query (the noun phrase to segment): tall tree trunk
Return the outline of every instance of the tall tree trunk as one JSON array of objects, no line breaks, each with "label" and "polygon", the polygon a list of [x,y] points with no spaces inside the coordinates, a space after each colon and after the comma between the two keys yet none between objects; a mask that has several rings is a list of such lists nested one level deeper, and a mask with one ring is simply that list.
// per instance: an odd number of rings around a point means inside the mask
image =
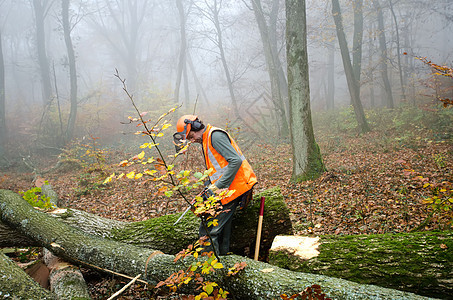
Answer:
[{"label": "tall tree trunk", "polygon": [[46,7],[47,1],[37,0],[33,0],[34,10],[35,16],[36,32],[36,36],[38,55],[38,61],[40,68],[41,79],[42,87],[42,98],[43,106],[48,105],[51,100],[52,90],[51,91],[50,69],[47,55],[46,51],[44,22],[46,15]]},{"label": "tall tree trunk", "polygon": [[7,143],[7,137],[6,116],[6,100],[5,77],[4,60],[3,56],[2,35],[0,30],[0,156],[4,157],[3,156],[5,151],[4,147]]},{"label": "tall tree trunk", "polygon": [[378,30],[379,42],[380,56],[381,54],[380,62],[381,74],[384,86],[385,99],[385,103],[387,108],[394,109],[394,102],[393,98],[392,91],[388,75],[387,64],[387,48],[385,35],[384,18],[382,10],[378,0],[373,0],[373,4],[377,12]]},{"label": "tall tree trunk", "polygon": [[279,84],[280,94],[284,102],[281,104],[283,105],[286,118],[286,124],[281,125],[286,127],[282,128],[282,132],[287,131],[289,135],[289,104],[288,85],[285,71],[279,55],[281,48],[278,44],[277,29],[277,24],[279,20],[279,16],[280,0],[273,0],[269,20],[269,35],[270,43],[272,50],[272,55],[274,56],[274,60],[279,80]]},{"label": "tall tree trunk", "polygon": [[194,66],[191,57],[190,53],[188,53],[187,56],[187,60],[193,79],[194,80],[197,93],[197,99],[199,94],[205,102],[207,108],[211,107],[210,106],[210,103],[208,97],[207,97],[204,89],[199,80]]},{"label": "tall tree trunk", "polygon": [[[376,107],[375,96],[374,86],[375,84],[374,79],[373,60],[373,56],[375,49],[373,39],[371,34],[369,34],[368,43],[368,66],[369,85],[370,101],[370,105],[372,108]],[[370,24],[370,32],[373,32],[373,27],[371,23]]]},{"label": "tall tree trunk", "polygon": [[71,37],[71,27],[69,19],[69,0],[62,0],[62,20],[64,33],[64,37],[67,50],[69,66],[70,88],[70,101],[71,105],[67,128],[66,133],[66,141],[70,141],[73,137],[77,114],[77,77],[75,57],[74,50]]},{"label": "tall tree trunk", "polygon": [[216,35],[217,39],[216,42],[220,53],[220,57],[225,74],[227,82],[228,88],[232,103],[234,112],[236,117],[242,120],[239,110],[236,97],[234,92],[233,83],[227,62],[223,44],[223,40],[219,17],[220,10],[221,5],[218,0],[214,0],[210,8],[212,13],[212,20],[214,24],[216,31]]},{"label": "tall tree trunk", "polygon": [[[276,108],[278,112],[280,126],[279,127],[279,136],[283,138],[288,136],[289,132],[285,110],[285,97],[282,93],[283,88],[280,86],[281,82],[280,81],[278,68],[282,66],[280,65],[278,55],[274,54],[275,49],[272,47],[270,35],[270,29],[268,26],[265,18],[260,0],[251,0],[255,16],[259,29],[264,51],[266,63],[271,85],[271,91],[273,99],[273,103],[277,103]],[[278,4],[278,0],[272,2]]]},{"label": "tall tree trunk", "polygon": [[[35,241],[41,246],[45,247],[58,256],[69,261],[105,272],[112,271],[134,277],[140,274],[142,279],[152,285],[164,280],[180,270],[187,270],[194,262],[193,257],[186,257],[175,262],[175,257],[161,252],[84,234],[76,228],[64,224],[42,212],[35,210],[18,195],[10,191],[1,190],[0,195],[0,215],[1,221]],[[236,299],[274,299],[285,293],[291,295],[295,293],[302,292],[305,288],[314,284],[320,284],[324,292],[333,299],[427,299],[417,295],[370,285],[362,285],[349,281],[318,275],[294,272],[269,265],[269,264],[234,255],[221,256],[221,261],[226,270],[238,262],[244,261],[247,265],[244,269],[234,276],[228,276],[222,271],[203,276],[205,280],[217,283],[223,289],[229,291]],[[11,281],[5,280],[0,275],[0,290],[5,290],[20,298],[24,298],[15,291],[26,292],[26,285],[19,284],[13,287]],[[0,255],[0,274],[3,275],[4,265],[13,265],[5,256]],[[182,286],[182,291],[188,293],[196,292],[194,284]],[[47,297],[47,292],[41,297]],[[5,274],[12,274],[7,270]]]},{"label": "tall tree trunk", "polygon": [[[176,82],[175,84],[174,99],[177,104],[180,100],[180,88],[184,71],[187,67],[186,60],[187,45],[186,36],[186,17],[182,0],[176,0],[176,5],[178,10],[180,22],[180,49],[178,65]],[[189,107],[188,98],[185,98],[183,102],[184,102],[187,107]]]},{"label": "tall tree trunk", "polygon": [[319,147],[315,141],[312,124],[310,104],[309,75],[307,47],[306,14],[305,0],[286,0],[286,29],[288,72],[288,85],[290,108],[290,122],[291,140],[293,160],[292,181],[297,181],[312,180],[318,178],[325,170]]},{"label": "tall tree trunk", "polygon": [[353,61],[353,65],[354,77],[357,82],[357,87],[359,91],[359,96],[360,94],[361,67],[362,57],[363,31],[363,0],[354,0],[353,4],[354,14],[354,25],[353,42],[352,57]]},{"label": "tall tree trunk", "polygon": [[[110,32],[111,30],[104,28],[100,25],[96,24],[97,26],[101,26],[101,30],[111,45],[113,50],[114,48],[123,60],[124,63],[127,70],[127,76],[128,88],[136,97],[137,93],[137,89],[136,91],[138,76],[137,59],[140,39],[139,38],[140,28],[143,23],[144,18],[147,13],[147,7],[149,3],[149,0],[123,0],[115,2],[107,1],[105,2],[111,17],[116,27],[121,42],[118,46],[117,37],[111,38],[104,32]],[[116,3],[118,7],[115,6]]]},{"label": "tall tree trunk", "polygon": [[370,131],[369,125],[368,125],[360,98],[360,93],[357,80],[355,78],[349,54],[346,37],[344,31],[341,13],[340,5],[338,0],[332,0],[332,12],[336,28],[338,40],[339,44],[344,68],[348,86],[349,92],[351,97],[356,119],[358,123],[359,132],[364,133]]},{"label": "tall tree trunk", "polygon": [[330,111],[334,110],[335,104],[334,98],[335,96],[335,48],[334,41],[328,43],[328,62],[327,69],[328,67],[327,82],[327,90],[326,105],[326,109]]},{"label": "tall tree trunk", "polygon": [[394,11],[392,0],[389,0],[389,4],[392,15],[394,20],[395,26],[396,35],[397,55],[398,69],[402,95],[401,96],[402,101],[406,101],[405,89],[405,85],[403,79],[403,71],[401,61],[401,55],[399,30],[398,23],[395,12]]}]

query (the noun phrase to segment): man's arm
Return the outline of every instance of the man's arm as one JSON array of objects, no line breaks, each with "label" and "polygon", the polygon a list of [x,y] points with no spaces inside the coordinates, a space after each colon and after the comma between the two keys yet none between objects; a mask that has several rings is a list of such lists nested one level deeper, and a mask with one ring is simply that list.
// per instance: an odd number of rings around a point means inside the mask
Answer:
[{"label": "man's arm", "polygon": [[242,159],[232,145],[228,136],[225,132],[216,130],[211,135],[213,148],[222,156],[225,158],[228,163],[226,167],[226,171],[224,174],[215,184],[219,189],[228,188],[231,184],[235,177],[237,172],[242,164]]}]

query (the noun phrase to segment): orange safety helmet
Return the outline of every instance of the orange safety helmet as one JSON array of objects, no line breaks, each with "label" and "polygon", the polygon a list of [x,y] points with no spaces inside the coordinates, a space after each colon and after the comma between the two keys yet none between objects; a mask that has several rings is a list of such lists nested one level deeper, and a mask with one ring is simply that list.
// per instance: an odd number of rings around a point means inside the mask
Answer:
[{"label": "orange safety helmet", "polygon": [[[177,122],[177,126],[176,126],[178,134],[179,133],[184,133],[185,135],[186,138],[191,129],[191,125],[193,122],[194,121],[198,119],[198,116],[192,115],[182,115]],[[186,122],[187,119],[190,122]]]}]

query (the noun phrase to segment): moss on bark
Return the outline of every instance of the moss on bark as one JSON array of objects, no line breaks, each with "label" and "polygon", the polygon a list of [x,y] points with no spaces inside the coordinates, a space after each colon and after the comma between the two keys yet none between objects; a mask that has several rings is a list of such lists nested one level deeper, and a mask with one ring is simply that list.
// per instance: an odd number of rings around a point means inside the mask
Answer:
[{"label": "moss on bark", "polygon": [[0,253],[0,298],[5,299],[57,299],[55,295],[44,289],[30,277],[10,259],[2,253]]},{"label": "moss on bark", "polygon": [[373,284],[395,289],[399,289],[433,297],[448,297],[453,291],[453,247],[453,231],[445,232],[423,232],[375,235],[352,235],[344,236],[332,235],[320,236],[319,256],[304,261],[280,251],[271,251],[269,257],[269,263],[295,271],[299,271],[341,278],[364,284]]}]

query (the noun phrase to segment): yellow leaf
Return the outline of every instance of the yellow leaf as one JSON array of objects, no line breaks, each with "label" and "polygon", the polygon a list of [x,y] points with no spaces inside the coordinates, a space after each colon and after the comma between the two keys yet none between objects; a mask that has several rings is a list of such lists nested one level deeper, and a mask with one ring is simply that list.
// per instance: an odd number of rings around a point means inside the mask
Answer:
[{"label": "yellow leaf", "polygon": [[162,130],[164,130],[172,126],[171,125],[170,123],[166,123],[168,124],[164,124],[162,127]]},{"label": "yellow leaf", "polygon": [[429,186],[431,184],[429,183],[425,183],[423,186],[423,188],[425,188]]},{"label": "yellow leaf", "polygon": [[145,143],[143,144],[138,148],[144,148],[148,147],[149,143]]},{"label": "yellow leaf", "polygon": [[128,160],[124,160],[120,162],[119,165],[119,166],[123,167],[127,165],[128,164]]},{"label": "yellow leaf", "polygon": [[115,173],[112,174],[104,180],[103,184],[105,184],[111,182],[113,177],[115,176]]},{"label": "yellow leaf", "polygon": [[216,263],[212,266],[216,269],[220,269],[223,268],[223,264],[219,262]]},{"label": "yellow leaf", "polygon": [[190,277],[189,277],[185,279],[184,282],[186,284],[188,284],[192,278]]},{"label": "yellow leaf", "polygon": [[138,154],[137,158],[138,156],[138,159],[143,159],[145,154],[145,152],[143,151],[139,154]]},{"label": "yellow leaf", "polygon": [[126,173],[126,177],[130,179],[134,179],[135,177],[135,171],[133,171],[131,172],[127,174]]},{"label": "yellow leaf", "polygon": [[164,133],[161,132],[157,134],[157,137],[160,137],[164,136]]},{"label": "yellow leaf", "polygon": [[423,200],[425,204],[429,204],[433,203],[433,200],[430,198],[425,198],[427,199],[423,199]]},{"label": "yellow leaf", "polygon": [[118,179],[123,178],[121,177],[125,177],[123,176],[126,174],[122,173],[118,176]]},{"label": "yellow leaf", "polygon": [[151,176],[152,175],[156,173],[158,171],[154,170],[145,170],[144,173]]},{"label": "yellow leaf", "polygon": [[139,179],[144,175],[142,173],[138,173],[135,175],[135,179]]}]

